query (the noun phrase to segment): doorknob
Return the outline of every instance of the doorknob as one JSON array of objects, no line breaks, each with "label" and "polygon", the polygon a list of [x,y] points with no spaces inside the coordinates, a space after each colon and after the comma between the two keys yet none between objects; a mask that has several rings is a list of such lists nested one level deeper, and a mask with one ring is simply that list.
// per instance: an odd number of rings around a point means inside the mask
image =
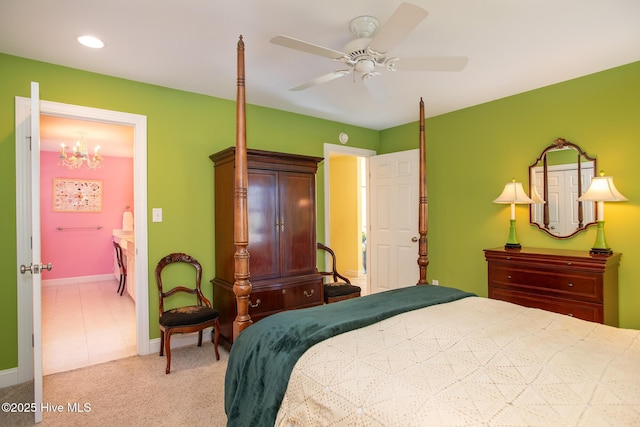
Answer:
[{"label": "doorknob", "polygon": [[28,270],[31,274],[38,274],[43,270],[51,271],[52,267],[53,267],[51,263],[49,263],[45,265],[41,264],[31,264],[28,266],[22,265],[20,266],[20,270],[21,274],[25,274]]},{"label": "doorknob", "polygon": [[418,240],[418,238],[414,236],[415,237],[412,237],[411,241],[413,242],[417,242]]}]

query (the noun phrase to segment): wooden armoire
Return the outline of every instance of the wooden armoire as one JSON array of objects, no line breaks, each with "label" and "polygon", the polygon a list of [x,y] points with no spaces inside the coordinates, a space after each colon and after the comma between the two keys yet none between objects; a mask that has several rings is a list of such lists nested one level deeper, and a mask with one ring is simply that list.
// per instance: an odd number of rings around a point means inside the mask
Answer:
[{"label": "wooden armoire", "polygon": [[[247,149],[248,178],[249,268],[252,288],[249,304],[249,313],[253,322],[280,311],[319,305],[323,302],[323,280],[316,270],[316,173],[318,164],[323,158]],[[215,215],[215,256],[216,276],[213,280],[213,305],[220,313],[222,345],[229,348],[233,341],[233,322],[237,313],[235,295],[233,291],[234,275],[234,188],[235,146],[209,156],[214,163]]]}]

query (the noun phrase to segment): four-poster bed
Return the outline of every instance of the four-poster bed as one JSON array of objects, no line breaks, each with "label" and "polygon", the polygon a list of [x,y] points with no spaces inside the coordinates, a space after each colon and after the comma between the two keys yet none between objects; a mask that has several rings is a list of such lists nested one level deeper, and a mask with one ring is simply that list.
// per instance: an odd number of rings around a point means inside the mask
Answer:
[{"label": "four-poster bed", "polygon": [[237,303],[237,316],[234,322],[234,339],[225,381],[225,408],[229,425],[461,425],[541,425],[630,424],[640,419],[640,331],[619,329],[543,311],[480,297],[456,289],[426,284],[427,243],[426,153],[423,104],[420,100],[420,143],[419,286],[412,286],[330,304],[275,314],[252,325],[248,304],[251,289],[249,273],[244,80],[244,44],[241,38],[238,44],[238,89],[234,235],[236,248],[234,291]]}]

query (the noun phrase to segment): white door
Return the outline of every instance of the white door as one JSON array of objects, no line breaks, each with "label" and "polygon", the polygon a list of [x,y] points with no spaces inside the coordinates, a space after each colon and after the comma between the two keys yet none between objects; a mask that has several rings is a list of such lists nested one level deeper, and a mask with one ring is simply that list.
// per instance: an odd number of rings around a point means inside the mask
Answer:
[{"label": "white door", "polygon": [[22,145],[16,157],[25,155],[25,161],[20,164],[27,165],[29,170],[17,170],[17,175],[22,174],[16,181],[21,184],[17,190],[24,201],[24,205],[20,208],[25,212],[17,212],[19,219],[25,218],[27,222],[18,224],[18,248],[26,246],[20,239],[29,241],[30,252],[19,252],[18,257],[19,270],[18,291],[19,299],[31,296],[31,303],[33,307],[31,319],[19,319],[19,339],[32,341],[32,354],[18,354],[21,360],[32,358],[33,371],[24,368],[20,375],[20,380],[30,379],[32,374],[34,386],[33,410],[36,424],[42,421],[41,405],[43,400],[41,321],[41,277],[40,273],[43,267],[41,260],[40,229],[40,127],[39,84],[32,81],[31,86],[30,118],[29,135],[20,135]]},{"label": "white door", "polygon": [[371,292],[375,293],[387,290],[416,285],[419,279],[419,269],[417,264],[418,250],[419,158],[419,149],[405,151],[370,157],[370,238],[368,238],[368,257],[367,272],[370,276]]}]

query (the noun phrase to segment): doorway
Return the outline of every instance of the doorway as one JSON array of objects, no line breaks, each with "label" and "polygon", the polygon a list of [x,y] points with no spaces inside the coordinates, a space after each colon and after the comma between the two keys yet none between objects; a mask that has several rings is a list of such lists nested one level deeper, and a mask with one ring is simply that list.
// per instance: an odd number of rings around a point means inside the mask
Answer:
[{"label": "doorway", "polygon": [[[133,126],[40,114],[40,202],[41,257],[56,266],[52,271],[42,271],[42,339],[43,375],[66,371],[131,356],[136,354],[136,325],[133,280],[129,277],[127,289],[119,295],[119,268],[115,269],[113,241],[123,227],[123,212],[127,211],[135,215],[133,179],[134,130]],[[93,194],[87,195],[88,206],[77,205],[76,197],[65,199],[65,193],[83,183],[100,186],[99,198]],[[133,249],[135,240],[131,229],[126,235]],[[86,153],[86,157],[73,155],[77,151]]]},{"label": "doorway", "polygon": [[[134,141],[133,147],[134,165],[134,180],[133,178],[135,208],[140,213],[134,217],[134,233],[136,241],[135,260],[138,267],[134,273],[135,290],[137,297],[135,303],[135,319],[136,353],[142,355],[149,353],[148,278],[147,218],[145,214],[147,210],[147,140],[146,117],[141,115],[47,101],[40,101],[41,114],[45,115],[115,124],[133,127]],[[16,153],[17,187],[21,189],[30,185],[30,178],[27,174],[30,168],[21,162],[28,162],[28,144],[23,143],[28,133],[30,118],[30,99],[26,98],[16,97]],[[30,290],[18,288],[18,337],[27,337],[31,335],[33,312]],[[33,349],[30,340],[20,338],[18,345],[19,376],[22,382],[33,378]],[[30,235],[30,230],[21,215],[18,215],[16,227],[19,235]],[[28,259],[29,248],[22,239],[18,241],[18,259]],[[30,209],[23,197],[17,197],[18,212],[26,212]]]},{"label": "doorway", "polygon": [[366,272],[367,261],[368,211],[369,200],[368,179],[368,159],[377,153],[372,150],[368,150],[330,144],[324,144],[325,234],[323,242],[334,249],[338,257],[338,267],[341,273],[348,277],[352,283],[361,287],[363,296],[369,293],[368,276]]}]

